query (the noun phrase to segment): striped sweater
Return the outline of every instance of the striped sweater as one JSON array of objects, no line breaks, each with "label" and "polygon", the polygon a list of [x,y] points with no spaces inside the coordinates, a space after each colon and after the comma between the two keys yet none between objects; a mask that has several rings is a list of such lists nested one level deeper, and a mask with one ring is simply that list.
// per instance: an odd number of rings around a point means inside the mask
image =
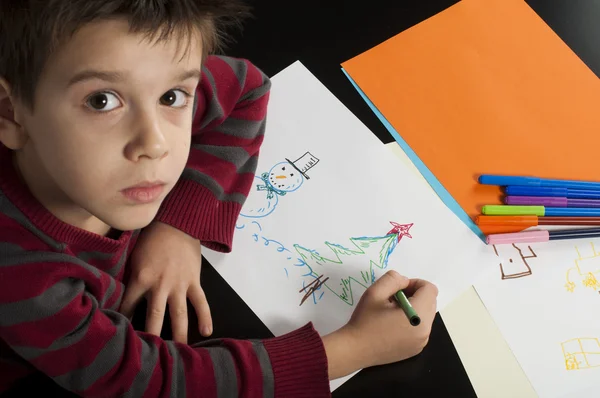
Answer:
[{"label": "striped sweater", "polygon": [[[0,393],[33,372],[42,372],[64,388],[84,396],[125,397],[321,397],[330,396],[326,358],[322,340],[311,324],[283,336],[264,340],[215,339],[191,346],[168,341],[134,329],[128,319],[118,312],[125,287],[124,282],[128,260],[140,231],[124,232],[116,239],[100,236],[66,224],[56,218],[34,198],[13,167],[11,152],[0,144]],[[187,166],[179,182],[161,206],[157,219],[176,227],[201,240],[206,246],[223,251],[230,251],[235,222],[252,182],[264,128],[270,81],[250,62],[224,57],[210,57],[205,64],[197,95],[197,105],[193,126],[193,143]]]}]

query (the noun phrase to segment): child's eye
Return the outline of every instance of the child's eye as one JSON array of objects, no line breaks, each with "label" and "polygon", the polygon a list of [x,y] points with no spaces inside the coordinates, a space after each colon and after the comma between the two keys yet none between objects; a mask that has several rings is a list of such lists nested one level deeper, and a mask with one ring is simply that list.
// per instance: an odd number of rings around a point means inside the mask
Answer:
[{"label": "child's eye", "polygon": [[106,92],[94,94],[87,99],[86,105],[93,110],[103,112],[107,112],[115,109],[120,106],[120,102],[116,95]]},{"label": "child's eye", "polygon": [[181,90],[175,89],[174,90],[170,90],[165,93],[160,99],[160,104],[176,108],[186,107],[188,101],[189,95]]}]

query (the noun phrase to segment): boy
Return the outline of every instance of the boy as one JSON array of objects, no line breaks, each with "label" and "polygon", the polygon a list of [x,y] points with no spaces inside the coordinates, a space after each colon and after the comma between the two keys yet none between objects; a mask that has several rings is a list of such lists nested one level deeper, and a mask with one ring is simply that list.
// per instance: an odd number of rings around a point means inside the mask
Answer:
[{"label": "boy", "polygon": [[[134,331],[124,311],[123,293],[132,273],[129,262],[143,242],[142,228],[172,228],[185,237],[223,251],[230,250],[233,227],[251,183],[262,138],[269,87],[268,79],[247,61],[207,55],[217,47],[221,24],[234,21],[244,9],[227,0],[3,0],[0,4],[0,224],[0,393],[34,372],[42,372],[64,388],[83,396],[329,397],[329,381],[362,368],[397,361],[417,354],[425,346],[436,310],[437,288],[426,281],[405,279],[393,271],[384,275],[365,293],[347,326],[321,338],[310,324],[286,335],[262,341],[211,340],[195,346],[160,339],[153,333]],[[399,289],[406,289],[423,322],[415,328],[388,298]],[[155,244],[154,250],[169,251],[168,242]],[[201,289],[192,294],[201,301]]]}]

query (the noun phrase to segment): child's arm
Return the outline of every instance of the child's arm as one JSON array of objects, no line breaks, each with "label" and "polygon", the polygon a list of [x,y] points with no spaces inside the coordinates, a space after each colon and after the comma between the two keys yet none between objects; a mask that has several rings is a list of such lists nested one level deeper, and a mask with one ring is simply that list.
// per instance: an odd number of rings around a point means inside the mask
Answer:
[{"label": "child's arm", "polygon": [[[124,288],[108,274],[76,258],[60,252],[50,251],[27,231],[14,231],[0,229],[0,340],[26,361],[64,388],[85,396],[204,397],[329,397],[329,380],[349,374],[363,367],[378,365],[404,359],[419,353],[426,343],[435,314],[437,289],[428,282],[403,278],[391,270],[365,292],[348,324],[322,339],[310,325],[280,337],[259,341],[224,339],[212,340],[195,347],[163,340],[150,334],[135,331],[127,318],[116,311]],[[405,290],[422,321],[418,327],[411,327],[404,312],[388,298],[399,289]],[[17,361],[13,364],[0,361],[0,366],[19,366]],[[123,271],[111,269],[114,274]]]},{"label": "child's arm", "polygon": [[196,96],[198,101],[192,129],[192,146],[186,168],[179,182],[163,203],[156,219],[177,228],[198,239],[207,247],[229,253],[237,218],[250,189],[256,169],[259,149],[263,140],[270,86],[270,79],[248,61],[225,57],[209,56],[206,61]]},{"label": "child's arm", "polygon": [[[281,337],[260,341],[247,341],[228,339],[211,340],[195,347],[163,340],[150,334],[135,331],[127,318],[113,310],[118,306],[123,286],[107,274],[74,257],[55,252],[48,252],[30,239],[20,244],[0,242],[0,343],[4,342],[23,359],[66,389],[85,396],[178,397],[268,397],[329,396],[329,386],[324,346],[318,334],[310,325]],[[0,371],[5,366],[19,366],[19,362],[0,362]],[[4,368],[3,375],[15,374],[13,368]],[[12,232],[13,239],[25,234]]]}]

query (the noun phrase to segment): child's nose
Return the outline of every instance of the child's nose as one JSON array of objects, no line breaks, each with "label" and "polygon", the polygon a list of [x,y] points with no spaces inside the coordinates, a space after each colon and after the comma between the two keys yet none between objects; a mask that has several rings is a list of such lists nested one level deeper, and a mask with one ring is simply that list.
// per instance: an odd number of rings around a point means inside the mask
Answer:
[{"label": "child's nose", "polygon": [[168,147],[166,138],[157,119],[154,118],[150,115],[146,115],[146,117],[141,121],[137,128],[137,133],[128,146],[129,148],[127,157],[133,161],[137,161],[141,158],[156,159],[160,159],[164,157],[168,154]]}]

